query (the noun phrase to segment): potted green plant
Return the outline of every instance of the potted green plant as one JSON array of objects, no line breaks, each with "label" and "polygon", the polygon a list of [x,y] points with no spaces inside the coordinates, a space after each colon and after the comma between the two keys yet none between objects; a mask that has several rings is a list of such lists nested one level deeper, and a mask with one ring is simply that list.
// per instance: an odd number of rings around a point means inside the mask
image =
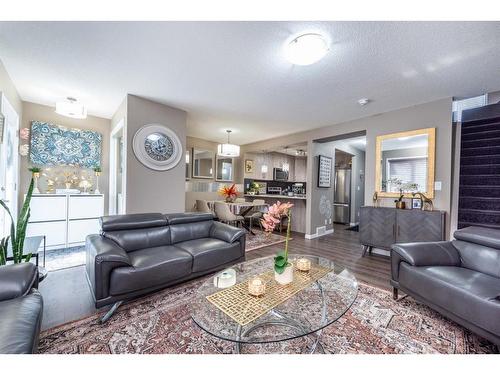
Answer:
[{"label": "potted green plant", "polygon": [[10,239],[14,264],[15,263],[21,263],[24,259],[26,262],[30,261],[32,254],[30,253],[26,255],[23,254],[24,248],[24,242],[26,235],[26,229],[29,221],[30,213],[30,203],[34,188],[34,178],[32,178],[20,213],[17,222],[15,222],[9,208],[3,200],[0,200],[0,205],[6,210],[10,217],[11,221],[10,236],[3,238],[0,242],[0,265],[4,265],[7,260],[7,250],[9,239]]},{"label": "potted green plant", "polygon": [[291,283],[293,280],[293,264],[288,261],[288,250],[291,228],[291,220],[292,218],[291,209],[294,205],[290,203],[282,203],[278,202],[269,207],[268,212],[263,215],[261,222],[264,229],[267,234],[271,234],[279,223],[285,218],[288,218],[287,228],[287,232],[285,240],[285,248],[283,252],[279,252],[274,259],[275,280],[280,284],[285,285]]}]

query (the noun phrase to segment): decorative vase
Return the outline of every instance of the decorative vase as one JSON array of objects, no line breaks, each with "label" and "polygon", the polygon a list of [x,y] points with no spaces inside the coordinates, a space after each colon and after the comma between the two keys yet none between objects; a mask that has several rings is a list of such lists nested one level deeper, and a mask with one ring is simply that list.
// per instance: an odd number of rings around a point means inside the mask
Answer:
[{"label": "decorative vase", "polygon": [[406,205],[404,201],[396,201],[396,208],[399,209],[405,209],[406,207]]},{"label": "decorative vase", "polygon": [[234,201],[234,197],[230,196],[227,196],[225,201],[227,202],[225,203],[233,203]]},{"label": "decorative vase", "polygon": [[293,282],[293,276],[294,268],[293,263],[289,263],[285,268],[284,272],[280,274],[275,271],[275,273],[274,277],[276,282],[282,285],[286,285],[292,282]]},{"label": "decorative vase", "polygon": [[38,172],[34,172],[33,175],[34,183],[33,194],[39,194],[40,192],[39,188],[38,187],[38,180],[40,176],[40,173]]}]

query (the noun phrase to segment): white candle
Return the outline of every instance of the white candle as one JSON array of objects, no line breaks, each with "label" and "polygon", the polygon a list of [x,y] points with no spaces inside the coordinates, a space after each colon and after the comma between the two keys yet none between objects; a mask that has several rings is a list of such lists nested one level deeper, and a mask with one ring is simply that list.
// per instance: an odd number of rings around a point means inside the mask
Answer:
[{"label": "white candle", "polygon": [[260,278],[256,277],[248,281],[248,290],[250,295],[255,296],[260,296],[264,294],[265,292],[265,285],[264,281]]},{"label": "white candle", "polygon": [[301,258],[297,260],[296,265],[297,263],[297,268],[299,271],[303,271],[305,272],[310,271],[311,267],[311,262],[309,259],[305,258]]}]

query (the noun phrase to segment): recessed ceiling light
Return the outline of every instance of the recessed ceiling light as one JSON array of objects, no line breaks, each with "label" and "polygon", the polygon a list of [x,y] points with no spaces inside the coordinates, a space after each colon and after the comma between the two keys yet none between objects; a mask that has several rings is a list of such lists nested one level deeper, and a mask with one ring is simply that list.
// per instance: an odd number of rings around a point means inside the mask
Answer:
[{"label": "recessed ceiling light", "polygon": [[87,116],[87,111],[86,107],[82,104],[78,103],[76,99],[71,97],[67,97],[65,101],[56,102],[56,107],[55,112],[61,115],[77,119],[85,119]]},{"label": "recessed ceiling light", "polygon": [[363,99],[359,99],[358,102],[359,105],[364,106],[366,105],[371,101],[367,98],[361,98]]},{"label": "recessed ceiling light", "polygon": [[297,37],[288,44],[285,49],[285,53],[287,60],[296,65],[310,65],[322,59],[328,51],[328,45],[322,35],[310,33],[312,34],[305,34]]}]

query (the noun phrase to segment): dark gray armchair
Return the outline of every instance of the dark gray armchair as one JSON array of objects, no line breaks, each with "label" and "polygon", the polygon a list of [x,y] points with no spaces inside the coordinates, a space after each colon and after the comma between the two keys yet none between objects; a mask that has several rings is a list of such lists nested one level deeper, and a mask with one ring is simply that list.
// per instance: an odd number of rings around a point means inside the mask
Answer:
[{"label": "dark gray armchair", "polygon": [[427,305],[452,320],[499,346],[500,342],[500,230],[477,227],[468,227],[454,232],[455,240],[446,242],[396,244],[392,246],[391,257],[391,284],[394,289],[394,298],[398,299],[398,289]]},{"label": "dark gray armchair", "polygon": [[31,263],[22,263],[20,264],[6,265],[0,267],[0,354],[28,354],[37,352],[40,330],[43,312],[43,300],[41,295],[35,288],[38,284],[38,271],[36,266]]},{"label": "dark gray armchair", "polygon": [[106,321],[123,301],[222,269],[245,259],[245,231],[214,221],[213,215],[208,213],[171,214],[148,213],[101,217],[101,234],[88,236],[86,242],[86,271],[97,308],[107,305],[115,304],[101,320]]}]

